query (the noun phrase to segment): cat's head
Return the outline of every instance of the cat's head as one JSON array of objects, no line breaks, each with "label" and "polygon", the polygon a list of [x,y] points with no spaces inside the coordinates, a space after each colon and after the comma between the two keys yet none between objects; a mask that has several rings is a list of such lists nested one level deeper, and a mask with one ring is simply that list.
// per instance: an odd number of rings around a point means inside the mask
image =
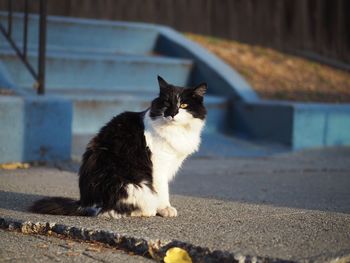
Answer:
[{"label": "cat's head", "polygon": [[189,122],[194,118],[197,119],[204,120],[206,116],[206,110],[203,104],[203,97],[207,89],[207,85],[203,83],[195,87],[187,88],[179,87],[169,84],[162,78],[158,75],[158,80],[160,91],[158,97],[152,101],[150,112],[150,117],[154,120],[158,119],[162,119],[165,121],[182,124]]}]

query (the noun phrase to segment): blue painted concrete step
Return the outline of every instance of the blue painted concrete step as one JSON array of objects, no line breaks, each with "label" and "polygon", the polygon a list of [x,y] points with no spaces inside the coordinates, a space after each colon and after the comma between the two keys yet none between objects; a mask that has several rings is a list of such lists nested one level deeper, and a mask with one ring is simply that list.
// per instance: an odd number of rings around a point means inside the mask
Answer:
[{"label": "blue painted concrete step", "polygon": [[[179,85],[186,85],[188,81],[192,68],[192,63],[190,60],[170,58],[155,56],[131,55],[121,55],[90,53],[58,52],[51,51],[47,53],[46,66],[46,83],[47,89],[75,89],[120,90],[128,91],[132,90],[147,91],[151,91],[156,83],[156,76],[161,75],[170,82]],[[14,82],[19,86],[31,88],[34,82],[32,77],[24,66],[15,55],[14,52],[8,49],[2,49],[0,52],[0,59],[5,65]],[[37,60],[36,53],[30,52],[28,55],[30,61],[35,65]]]},{"label": "blue painted concrete step", "polygon": [[72,136],[71,132],[72,112],[72,103],[61,98],[49,96],[27,96],[23,97],[15,95],[0,96],[0,163],[11,162],[45,161],[52,160],[68,160],[71,156],[71,142]]},{"label": "blue painted concrete step", "polygon": [[[157,30],[152,26],[140,23],[134,23],[103,21],[99,20],[77,19],[65,17],[55,17],[49,16],[47,19],[47,50],[55,49],[78,52],[85,51],[102,52],[119,53],[142,54],[147,54],[152,53],[158,36]],[[37,47],[38,43],[38,16],[32,14],[29,16],[28,41],[29,48]],[[23,39],[23,14],[13,14],[13,37],[17,43],[21,43]],[[7,13],[0,12],[0,22],[7,26]],[[6,41],[2,41],[4,37],[0,36],[0,47],[8,46]]]},{"label": "blue painted concrete step", "polygon": [[[146,109],[150,106],[150,102],[157,96],[157,87],[155,83],[154,89],[153,87],[154,92],[126,92],[104,91],[95,91],[89,90],[81,91],[77,90],[65,91],[50,91],[47,93],[54,95],[59,95],[73,102],[73,122],[72,126],[73,134],[94,134],[107,122],[114,116],[125,111],[141,111]],[[217,132],[223,129],[225,115],[226,117],[227,102],[225,98],[211,96],[207,96],[205,100],[205,104],[208,110],[208,113],[206,127],[204,132],[209,134]]]}]

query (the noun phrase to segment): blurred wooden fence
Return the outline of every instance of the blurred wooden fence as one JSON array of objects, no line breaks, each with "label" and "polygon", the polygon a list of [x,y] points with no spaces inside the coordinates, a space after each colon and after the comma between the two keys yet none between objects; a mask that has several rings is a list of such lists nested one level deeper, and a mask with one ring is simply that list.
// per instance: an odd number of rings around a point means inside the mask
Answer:
[{"label": "blurred wooden fence", "polygon": [[[268,46],[282,50],[309,56],[321,57],[340,62],[350,63],[350,0],[344,0],[97,0],[48,0],[48,6],[49,14],[78,17],[132,21],[142,21],[169,25],[181,31],[197,33],[231,39],[253,44]],[[0,9],[6,7],[7,0],[0,0]],[[15,8],[21,8],[21,0],[14,2]],[[31,0],[33,12],[37,1]]]}]

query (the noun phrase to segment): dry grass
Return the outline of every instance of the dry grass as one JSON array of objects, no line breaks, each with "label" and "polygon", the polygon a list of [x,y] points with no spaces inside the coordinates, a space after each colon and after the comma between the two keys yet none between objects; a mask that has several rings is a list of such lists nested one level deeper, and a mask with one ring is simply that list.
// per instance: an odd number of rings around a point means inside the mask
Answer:
[{"label": "dry grass", "polygon": [[231,41],[191,34],[186,34],[189,38],[203,46],[218,56],[244,76],[258,94],[262,97],[268,99],[275,99],[299,101],[310,102],[326,102],[341,103],[350,102],[350,73],[345,71],[338,70],[333,68],[304,59],[279,52],[272,49],[249,45]]}]

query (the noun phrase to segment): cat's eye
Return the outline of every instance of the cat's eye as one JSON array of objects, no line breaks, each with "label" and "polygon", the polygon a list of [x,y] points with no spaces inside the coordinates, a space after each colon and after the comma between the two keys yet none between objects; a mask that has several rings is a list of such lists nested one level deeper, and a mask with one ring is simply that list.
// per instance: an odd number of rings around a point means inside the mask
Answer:
[{"label": "cat's eye", "polygon": [[179,106],[183,109],[188,107],[188,104],[184,103]]}]

